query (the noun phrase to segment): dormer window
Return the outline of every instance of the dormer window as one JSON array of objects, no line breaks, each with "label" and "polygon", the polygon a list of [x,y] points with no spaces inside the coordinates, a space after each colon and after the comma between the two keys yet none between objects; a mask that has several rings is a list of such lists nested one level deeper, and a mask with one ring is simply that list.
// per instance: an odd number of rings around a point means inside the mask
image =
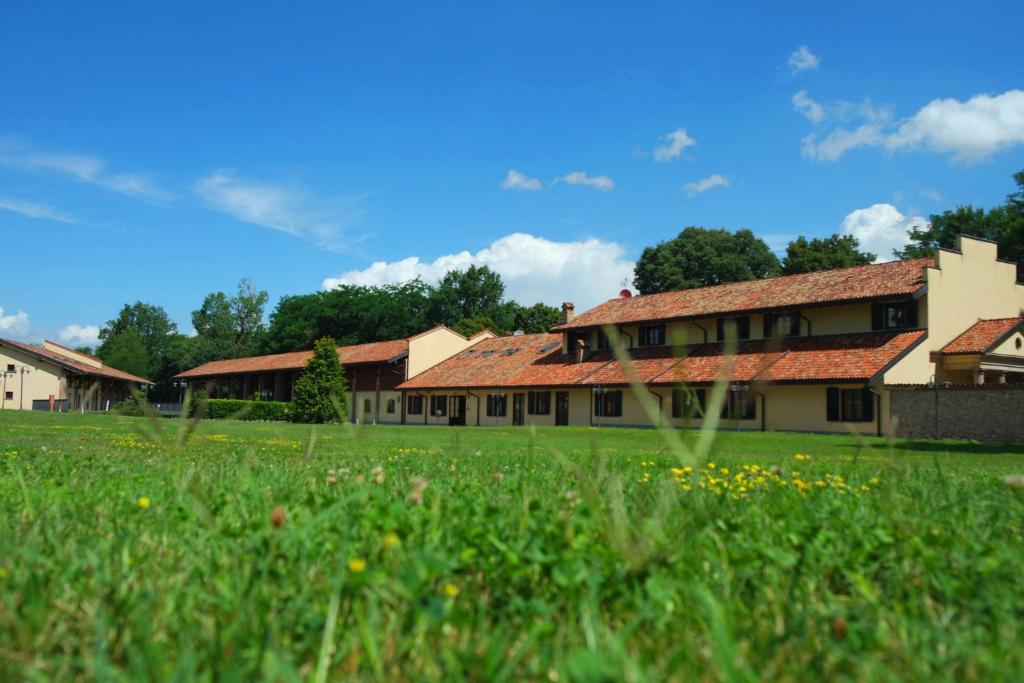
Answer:
[{"label": "dormer window", "polygon": [[789,311],[764,315],[763,332],[763,338],[791,336],[799,336],[801,319],[798,311]]},{"label": "dormer window", "polygon": [[917,301],[907,301],[876,303],[872,305],[872,330],[912,329],[918,327],[917,310]]},{"label": "dormer window", "polygon": [[589,338],[589,333],[585,331],[568,332],[567,342],[568,340],[567,353],[571,354],[576,352],[580,346],[580,341],[582,341],[585,348],[590,346],[588,336]]},{"label": "dormer window", "polygon": [[639,346],[660,346],[665,344],[665,324],[657,325],[641,326],[639,329]]},{"label": "dormer window", "polygon": [[717,339],[724,342],[727,334],[733,335],[740,340],[748,340],[750,337],[750,316],[744,316],[732,318],[719,318],[717,321]]}]

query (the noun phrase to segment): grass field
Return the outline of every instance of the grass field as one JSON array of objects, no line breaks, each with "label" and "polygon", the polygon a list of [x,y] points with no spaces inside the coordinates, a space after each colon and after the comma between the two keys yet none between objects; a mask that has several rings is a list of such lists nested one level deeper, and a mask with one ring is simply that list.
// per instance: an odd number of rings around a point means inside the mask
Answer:
[{"label": "grass field", "polygon": [[682,463],[654,430],[529,429],[309,426],[206,421],[188,436],[177,421],[162,421],[163,434],[144,418],[8,413],[0,414],[0,680],[478,680],[485,681],[836,680],[1023,680],[1024,667],[1024,491],[1006,484],[1003,477],[1024,472],[1024,447],[902,442],[799,434],[720,433],[705,462]]}]

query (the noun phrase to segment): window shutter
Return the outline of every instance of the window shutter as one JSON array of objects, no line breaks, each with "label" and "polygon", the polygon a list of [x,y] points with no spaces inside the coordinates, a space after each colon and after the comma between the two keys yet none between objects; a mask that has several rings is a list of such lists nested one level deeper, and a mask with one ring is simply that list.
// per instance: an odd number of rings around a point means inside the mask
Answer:
[{"label": "window shutter", "polygon": [[706,389],[698,389],[696,392],[699,409],[699,413],[702,419],[705,413],[706,397]]},{"label": "window shutter", "polygon": [[840,389],[833,387],[829,387],[827,390],[827,421],[840,421]]},{"label": "window shutter", "polygon": [[739,340],[745,340],[750,338],[750,325],[751,321],[750,316],[744,316],[736,320],[738,336]]},{"label": "window shutter", "polygon": [[763,319],[763,338],[767,339],[772,337],[774,330],[773,331],[775,319],[773,315],[769,314],[764,314]]},{"label": "window shutter", "polygon": [[914,300],[907,304],[907,328],[918,328],[918,301]]},{"label": "window shutter", "polygon": [[528,414],[536,414],[536,393],[533,391],[529,391],[527,399],[528,405]]},{"label": "window shutter", "polygon": [[727,391],[725,398],[722,405],[720,416],[721,419],[728,419],[730,412],[730,403],[732,399],[732,391]]},{"label": "window shutter", "polygon": [[800,329],[801,325],[801,319],[799,311],[794,311],[791,316],[791,327],[790,332],[791,336],[799,336],[801,331]]},{"label": "window shutter", "polygon": [[871,309],[872,330],[881,330],[884,326],[884,304],[878,303],[873,303]]},{"label": "window shutter", "polygon": [[594,416],[601,416],[602,414],[601,407],[602,395],[599,391],[594,393]]},{"label": "window shutter", "polygon": [[673,418],[678,418],[682,416],[683,390],[679,389],[672,389],[672,399],[671,414]]},{"label": "window shutter", "polygon": [[744,402],[743,418],[751,420],[756,418],[756,399],[754,396],[745,394],[743,398]]},{"label": "window shutter", "polygon": [[874,394],[866,386],[863,390],[863,394],[862,401],[863,405],[862,420],[865,422],[872,422],[874,419],[874,405],[875,399]]},{"label": "window shutter", "polygon": [[724,319],[720,318],[716,320],[717,341],[723,341],[725,337],[725,323]]}]

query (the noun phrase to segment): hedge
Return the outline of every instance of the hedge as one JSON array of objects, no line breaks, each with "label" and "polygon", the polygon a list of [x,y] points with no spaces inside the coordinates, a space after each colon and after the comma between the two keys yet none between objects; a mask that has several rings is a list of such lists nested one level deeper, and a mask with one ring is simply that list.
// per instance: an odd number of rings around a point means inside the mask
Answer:
[{"label": "hedge", "polygon": [[207,408],[205,416],[208,419],[228,419],[270,421],[290,421],[290,404],[285,402],[269,401],[252,401],[233,399],[210,399],[207,403]]}]

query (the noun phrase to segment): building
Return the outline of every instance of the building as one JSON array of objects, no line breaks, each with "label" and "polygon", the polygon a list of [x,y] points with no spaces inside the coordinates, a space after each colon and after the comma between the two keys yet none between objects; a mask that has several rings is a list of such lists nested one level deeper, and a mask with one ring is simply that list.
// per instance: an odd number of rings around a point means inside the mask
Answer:
[{"label": "building", "polygon": [[[563,305],[563,322],[550,333],[484,339],[400,384],[407,423],[432,424],[514,425],[531,424],[700,426],[715,382],[728,381],[720,418],[722,428],[887,434],[892,431],[888,386],[937,382],[1024,382],[1024,286],[1016,282],[1016,265],[998,260],[995,243],[961,236],[956,250],[939,250],[934,258],[916,259],[641,296],[621,296],[574,317],[572,304]],[[609,334],[620,338],[630,360],[625,366],[616,359]],[[644,402],[630,389],[634,381],[643,386]]]},{"label": "building", "polygon": [[97,357],[75,351],[47,339],[39,346],[0,338],[0,373],[2,377],[0,391],[0,409],[49,410],[59,411],[80,410],[98,411],[107,410],[118,402],[128,398],[132,392],[152,384],[149,380],[107,366]]},{"label": "building", "polygon": [[[400,424],[404,421],[402,396],[397,388],[400,384],[477,342],[495,336],[487,330],[469,339],[445,326],[437,326],[409,338],[338,347],[339,359],[344,367],[349,393],[350,416],[351,421]],[[177,375],[174,379],[186,381],[196,388],[203,388],[211,398],[231,398],[291,401],[296,380],[313,354],[312,350],[306,351],[258,356],[210,362]]]}]

